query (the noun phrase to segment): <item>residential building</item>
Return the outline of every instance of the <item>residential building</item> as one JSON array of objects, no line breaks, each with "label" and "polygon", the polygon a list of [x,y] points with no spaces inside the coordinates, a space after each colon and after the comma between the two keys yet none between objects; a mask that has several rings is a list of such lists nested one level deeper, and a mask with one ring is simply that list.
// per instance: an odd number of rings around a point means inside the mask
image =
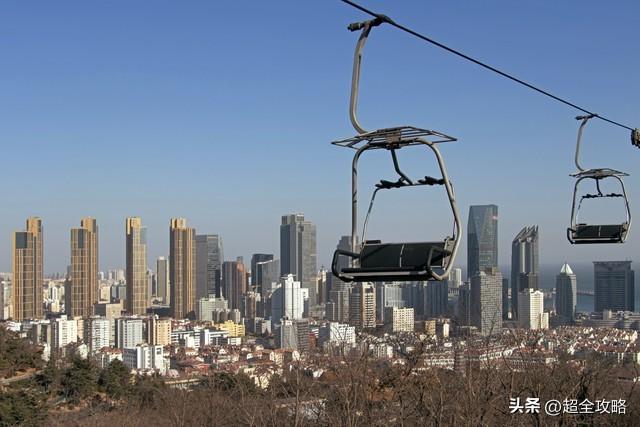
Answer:
[{"label": "residential building", "polygon": [[93,316],[87,319],[84,319],[83,338],[88,347],[89,353],[93,354],[103,348],[110,346],[111,332],[111,321],[106,318],[97,316]]},{"label": "residential building", "polygon": [[[12,283],[13,319],[19,321],[30,319],[43,319],[43,287],[44,283],[43,272],[43,234],[41,218],[31,217],[26,220],[26,230],[15,232],[13,238],[13,278]],[[4,290],[0,288],[0,293],[4,294]]]},{"label": "residential building", "polygon": [[86,217],[81,220],[80,227],[71,229],[71,258],[70,275],[65,292],[65,311],[68,316],[73,317],[79,316],[86,317],[93,315],[93,305],[98,302],[98,228],[96,219]]},{"label": "residential building", "polygon": [[281,283],[273,292],[271,296],[271,316],[273,325],[280,323],[281,319],[298,320],[303,318],[304,308],[304,289],[301,288],[301,282],[294,280],[293,274],[289,274],[282,278]]},{"label": "residential building", "polygon": [[171,344],[172,321],[168,318],[160,319],[156,314],[147,318],[147,325],[148,343],[152,346],[166,346]]},{"label": "residential building", "polygon": [[395,333],[400,332],[414,332],[414,308],[407,308],[389,307],[384,310],[388,312],[385,316],[389,325],[391,326],[391,331]]},{"label": "residential building", "polygon": [[351,288],[351,292],[349,298],[349,323],[359,329],[375,328],[376,324],[376,305],[375,288],[373,284],[364,282],[358,282]]},{"label": "residential building", "polygon": [[518,299],[519,303],[518,312],[518,326],[521,328],[535,330],[544,329],[548,329],[549,323],[548,313],[544,312],[544,293],[539,290],[535,290],[531,288],[525,288],[520,294]]},{"label": "residential building", "polygon": [[129,369],[136,370],[155,370],[162,373],[166,370],[165,365],[163,347],[159,345],[155,346],[146,344],[140,344],[130,348],[123,348],[123,362]]},{"label": "residential building", "polygon": [[247,276],[242,257],[238,257],[236,261],[225,261],[223,264],[223,289],[222,296],[227,299],[230,309],[241,309],[241,297],[247,290]]},{"label": "residential building", "polygon": [[188,227],[186,219],[182,218],[172,218],[170,224],[170,244],[169,281],[171,285],[170,298],[171,313],[174,319],[180,319],[190,317],[195,317],[195,307],[196,303],[195,286],[196,265],[195,260],[196,247],[195,244],[195,229]]},{"label": "residential building", "polygon": [[345,324],[337,322],[328,322],[319,328],[319,334],[318,341],[320,345],[324,345],[326,343],[349,344],[355,344],[356,340],[356,336],[355,327]]},{"label": "residential building", "polygon": [[115,323],[116,327],[116,344],[118,348],[135,348],[135,346],[144,342],[143,333],[143,328],[144,322],[142,318],[134,317],[125,317],[121,318],[118,318]]},{"label": "residential building", "polygon": [[147,231],[139,217],[130,217],[125,220],[126,244],[126,291],[125,308],[128,314],[133,315],[144,315],[149,304],[150,300],[149,289],[147,275]]}]

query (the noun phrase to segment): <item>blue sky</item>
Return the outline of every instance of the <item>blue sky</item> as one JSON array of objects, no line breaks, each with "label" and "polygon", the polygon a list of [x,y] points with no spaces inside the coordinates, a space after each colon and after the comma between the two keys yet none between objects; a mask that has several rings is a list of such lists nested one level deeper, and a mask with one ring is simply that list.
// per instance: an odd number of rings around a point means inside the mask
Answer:
[{"label": "blue sky", "polygon": [[[149,259],[168,253],[168,218],[182,215],[201,233],[221,233],[227,258],[259,252],[278,252],[280,215],[300,211],[317,224],[319,261],[326,264],[340,235],[349,232],[350,151],[329,145],[329,141],[353,135],[346,113],[355,34],[347,32],[346,24],[367,17],[336,0],[313,2],[202,1],[106,2],[7,1],[0,4],[0,144],[3,198],[0,237],[0,271],[10,271],[11,232],[23,227],[26,216],[37,215],[45,220],[45,271],[63,271],[69,259],[69,231],[84,215],[97,217],[100,228],[101,269],[124,266],[124,217],[138,215],[149,228]],[[577,112],[536,94],[392,28],[375,28],[366,49],[362,74],[361,121],[367,129],[407,124],[443,131],[460,140],[441,147],[456,189],[465,226],[470,204],[499,204],[500,264],[508,264],[511,239],[524,224],[540,225],[542,263],[599,259],[633,259],[640,246],[636,224],[626,245],[571,247],[564,236],[569,217]],[[597,1],[537,2],[488,1],[478,2],[367,1],[363,5],[387,14],[403,24],[623,123],[640,126],[640,89],[637,22],[640,6],[637,1],[618,1],[614,7]],[[443,192],[397,193],[381,199],[368,237],[441,239],[450,231],[450,218]],[[584,164],[611,167],[632,173],[627,182],[633,210],[640,199],[636,167],[640,153],[630,145],[628,132],[594,120],[586,135]],[[380,178],[394,178],[389,158],[372,156],[363,166],[363,194]],[[401,154],[401,162],[416,176],[437,173],[426,152]],[[620,215],[606,208],[595,208],[595,215]],[[465,245],[457,264],[466,264]]]}]

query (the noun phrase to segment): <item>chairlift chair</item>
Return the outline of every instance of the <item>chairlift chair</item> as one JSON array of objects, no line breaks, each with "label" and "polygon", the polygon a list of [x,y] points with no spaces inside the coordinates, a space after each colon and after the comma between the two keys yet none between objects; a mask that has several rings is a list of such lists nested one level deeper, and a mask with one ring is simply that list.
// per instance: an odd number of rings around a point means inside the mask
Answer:
[{"label": "chairlift chair", "polygon": [[[445,165],[437,144],[457,140],[452,137],[436,131],[409,126],[394,127],[368,132],[358,122],[356,115],[362,50],[372,27],[379,25],[389,19],[383,16],[379,16],[373,20],[349,25],[351,31],[362,30],[355,50],[350,101],[350,120],[358,135],[351,138],[332,142],[333,145],[354,149],[355,153],[352,162],[352,210],[351,251],[339,249],[335,251],[332,263],[332,274],[346,282],[407,281],[442,280],[447,278],[452,267],[460,243],[461,225],[453,188],[448,176]],[[379,240],[366,240],[366,228],[377,193],[382,190],[413,189],[417,187],[434,185],[445,186],[454,221],[453,234],[439,241],[384,243]],[[358,202],[357,191],[358,163],[362,153],[373,150],[386,150],[390,152],[395,170],[399,176],[398,181],[380,180],[373,192],[364,224],[361,244],[357,244]],[[431,149],[437,160],[442,178],[425,177],[417,180],[412,180],[401,170],[396,152],[406,147],[423,147]],[[340,268],[339,261],[341,256],[349,257],[349,266]]]},{"label": "chairlift chair", "polygon": [[[571,224],[567,231],[567,236],[570,243],[575,244],[620,243],[625,243],[631,224],[631,212],[622,177],[629,175],[623,172],[607,168],[598,168],[586,169],[582,167],[579,161],[580,147],[584,128],[589,120],[597,115],[590,114],[576,117],[581,122],[578,133],[575,156],[575,162],[578,172],[571,174],[577,180],[574,187],[571,217]],[[587,199],[599,199],[601,198],[621,198],[624,202],[626,219],[623,223],[605,224],[589,224],[579,222],[579,213],[583,201]],[[621,193],[610,193],[606,194],[601,191],[600,182],[606,179],[616,180],[619,184],[621,189]],[[596,193],[589,193],[579,196],[578,189],[580,183],[584,180],[594,180],[596,187]],[[635,136],[632,132],[632,143]]]}]

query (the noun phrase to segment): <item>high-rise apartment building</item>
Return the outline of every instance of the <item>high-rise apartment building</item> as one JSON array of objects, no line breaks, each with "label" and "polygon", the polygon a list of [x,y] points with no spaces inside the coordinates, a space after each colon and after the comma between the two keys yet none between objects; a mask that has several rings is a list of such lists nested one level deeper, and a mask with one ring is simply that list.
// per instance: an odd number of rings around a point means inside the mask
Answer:
[{"label": "high-rise apartment building", "polygon": [[115,334],[116,344],[118,348],[135,348],[135,346],[144,342],[143,333],[143,328],[144,322],[142,318],[134,317],[124,317],[116,319],[115,324]]},{"label": "high-rise apartment building", "polygon": [[170,300],[170,293],[169,270],[169,261],[165,257],[161,256],[157,258],[156,267],[156,282],[158,297],[161,298],[164,304],[168,304]]},{"label": "high-rise apartment building", "polygon": [[414,332],[414,309],[408,307],[404,308],[392,307],[388,307],[384,310],[387,312],[385,316],[385,323],[388,323],[391,327],[392,332]]},{"label": "high-rise apartment building", "polygon": [[196,235],[196,299],[204,298],[214,294],[220,296],[221,281],[222,273],[222,266],[224,259],[222,238],[218,235],[213,234],[209,235]]},{"label": "high-rise apartment building", "polygon": [[544,293],[539,290],[535,290],[531,288],[526,288],[520,292],[518,303],[519,301],[518,313],[518,326],[521,328],[535,330],[544,329],[548,329],[549,325],[549,320],[548,313],[544,313]]},{"label": "high-rise apartment building", "polygon": [[235,261],[225,261],[223,264],[223,297],[227,299],[230,309],[241,309],[241,304],[242,296],[247,290],[247,279],[246,270],[242,258],[240,257]]},{"label": "high-rise apartment building", "polygon": [[195,293],[196,259],[195,229],[188,227],[186,219],[182,218],[173,218],[170,222],[170,246],[169,281],[171,285],[170,298],[171,313],[174,319],[180,319],[195,315],[196,294]]},{"label": "high-rise apartment building", "polygon": [[309,289],[309,305],[313,306],[317,304],[317,298],[315,290],[316,285],[317,263],[316,236],[316,226],[305,219],[303,214],[293,214],[283,216],[280,228],[280,249],[281,277],[292,273],[300,283],[303,288]]},{"label": "high-rise apartment building", "polygon": [[[13,318],[18,321],[43,318],[43,243],[42,222],[40,218],[31,217],[26,220],[26,230],[15,232],[13,240],[13,277],[12,282]],[[0,292],[5,293],[2,288]]]},{"label": "high-rise apartment building", "polygon": [[70,317],[90,317],[93,313],[93,305],[98,302],[98,228],[96,219],[86,217],[81,220],[80,227],[71,229],[71,258],[70,275],[65,292],[65,312]]},{"label": "high-rise apartment building", "polygon": [[144,315],[150,300],[147,272],[147,231],[139,217],[130,217],[125,220],[126,244],[126,293],[125,308],[128,313],[134,315]]},{"label": "high-rise apartment building", "polygon": [[171,338],[172,326],[171,319],[160,319],[156,314],[147,318],[147,332],[149,345],[153,346],[157,345],[164,346],[171,344]]},{"label": "high-rise apartment building", "polygon": [[575,316],[577,301],[577,280],[576,276],[569,265],[566,262],[561,268],[560,272],[556,278],[556,298],[555,302],[556,314],[562,317],[564,321],[569,322],[575,321]]},{"label": "high-rise apartment building", "polygon": [[349,298],[349,323],[359,329],[375,328],[376,324],[376,303],[375,288],[373,284],[364,282],[359,282],[354,284],[351,290]]},{"label": "high-rise apartment building", "polygon": [[614,311],[634,311],[635,303],[634,272],[631,268],[631,261],[608,261],[606,262],[594,262],[594,285],[595,295],[594,302],[595,308],[593,309],[597,312],[607,309]]},{"label": "high-rise apartment building", "polygon": [[467,274],[469,279],[479,272],[483,272],[488,268],[498,267],[498,207],[495,205],[478,205],[470,207],[468,222],[468,259],[467,266],[468,270]]},{"label": "high-rise apartment building", "polygon": [[90,353],[94,353],[105,347],[110,347],[111,331],[111,321],[104,317],[99,317],[93,316],[84,320],[83,339],[87,345]]},{"label": "high-rise apartment building", "polygon": [[498,269],[494,267],[474,274],[471,278],[471,300],[470,304],[471,324],[477,327],[482,335],[489,335],[500,334],[502,331],[502,276]]},{"label": "high-rise apartment building", "polygon": [[532,289],[537,290],[539,287],[539,237],[537,226],[526,226],[517,234],[512,243],[511,282],[511,308],[514,319],[518,319],[518,298],[521,292],[527,289]]}]

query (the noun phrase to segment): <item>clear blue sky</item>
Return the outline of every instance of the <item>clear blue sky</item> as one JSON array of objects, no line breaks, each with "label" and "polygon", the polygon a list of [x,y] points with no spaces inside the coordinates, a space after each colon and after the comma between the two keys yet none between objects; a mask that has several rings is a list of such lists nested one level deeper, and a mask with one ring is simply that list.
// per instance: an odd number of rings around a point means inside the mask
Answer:
[{"label": "clear blue sky", "polygon": [[[84,215],[97,217],[100,229],[101,270],[124,265],[124,217],[140,215],[149,230],[149,261],[168,252],[168,218],[182,215],[201,233],[221,233],[227,258],[259,252],[278,252],[280,215],[300,211],[317,224],[319,261],[326,264],[340,235],[349,232],[350,151],[331,146],[328,141],[353,135],[346,113],[355,34],[346,31],[346,24],[367,17],[336,0],[312,2],[204,1],[176,2],[3,1],[0,7],[0,136],[2,211],[0,224],[0,271],[10,271],[11,232],[22,228],[27,215],[42,216],[45,229],[45,271],[63,271],[69,259],[69,231]],[[369,128],[408,124],[435,129],[458,137],[460,141],[442,147],[457,192],[465,226],[470,204],[496,203],[500,210],[500,264],[510,262],[510,240],[524,224],[540,225],[542,263],[604,259],[633,259],[640,246],[640,214],[627,245],[571,247],[564,238],[569,216],[577,112],[531,92],[387,26],[374,29],[364,55],[360,120]],[[364,5],[392,16],[397,21],[619,121],[640,127],[640,62],[637,26],[640,3],[632,0],[612,3],[594,1],[534,2],[493,1],[489,2],[362,1]],[[427,193],[400,193],[381,200],[369,237],[441,239],[451,229],[444,194],[434,189]],[[639,152],[630,145],[628,132],[596,121],[586,133],[585,164],[617,168],[632,173],[627,181],[633,209],[640,205]],[[394,178],[388,158],[371,158],[362,171],[366,190],[379,178]],[[435,173],[433,159],[408,153],[403,162],[415,176]],[[466,264],[465,245],[457,264]]]}]

